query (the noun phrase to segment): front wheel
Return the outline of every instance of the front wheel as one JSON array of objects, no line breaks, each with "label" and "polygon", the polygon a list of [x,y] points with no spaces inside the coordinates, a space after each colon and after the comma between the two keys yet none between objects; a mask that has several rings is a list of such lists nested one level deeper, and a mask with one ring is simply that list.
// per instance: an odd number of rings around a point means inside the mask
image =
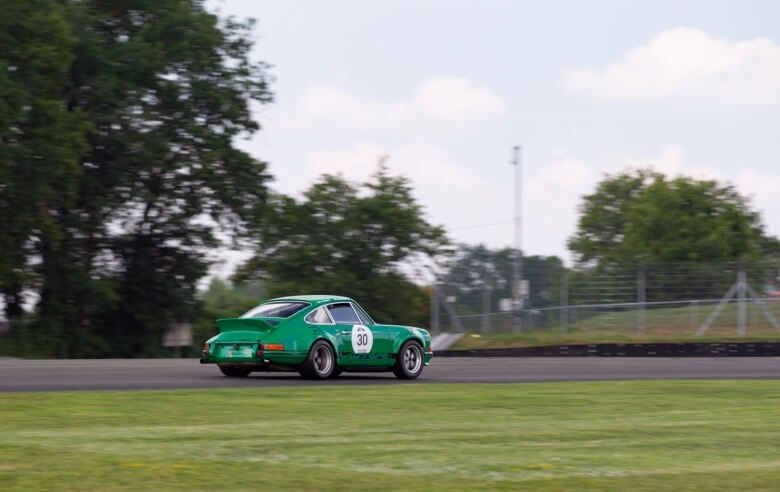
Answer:
[{"label": "front wheel", "polygon": [[330,344],[323,340],[318,340],[312,347],[307,358],[300,367],[299,372],[302,377],[313,379],[327,379],[334,372],[335,366],[335,356]]},{"label": "front wheel", "polygon": [[224,375],[230,377],[246,377],[251,373],[251,369],[241,367],[229,366],[219,366],[219,368]]},{"label": "front wheel", "polygon": [[394,374],[401,379],[412,379],[416,378],[422,373],[424,365],[423,362],[423,353],[421,345],[417,341],[409,340],[403,344],[398,354],[397,360],[393,370]]}]

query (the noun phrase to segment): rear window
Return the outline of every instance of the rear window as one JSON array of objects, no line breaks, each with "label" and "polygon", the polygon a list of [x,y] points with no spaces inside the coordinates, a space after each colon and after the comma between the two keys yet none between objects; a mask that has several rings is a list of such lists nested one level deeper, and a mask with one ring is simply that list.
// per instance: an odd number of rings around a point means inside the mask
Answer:
[{"label": "rear window", "polygon": [[309,305],[307,302],[270,302],[254,307],[239,317],[242,318],[260,318],[267,317],[288,318]]}]

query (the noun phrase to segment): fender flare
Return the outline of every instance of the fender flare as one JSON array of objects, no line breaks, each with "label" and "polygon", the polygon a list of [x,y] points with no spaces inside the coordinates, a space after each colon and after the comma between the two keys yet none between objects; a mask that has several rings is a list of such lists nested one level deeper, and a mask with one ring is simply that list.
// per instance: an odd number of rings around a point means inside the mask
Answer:
[{"label": "fender flare", "polygon": [[393,349],[393,353],[398,354],[403,344],[411,340],[417,342],[421,347],[424,352],[425,348],[425,344],[423,340],[419,337],[414,335],[411,335],[403,339],[396,339]]},{"label": "fender flare", "polygon": [[316,335],[308,346],[307,351],[307,357],[310,352],[312,347],[317,341],[322,340],[326,341],[330,346],[334,354],[337,362],[340,358],[340,355],[333,340],[329,337],[327,333],[319,331]]}]

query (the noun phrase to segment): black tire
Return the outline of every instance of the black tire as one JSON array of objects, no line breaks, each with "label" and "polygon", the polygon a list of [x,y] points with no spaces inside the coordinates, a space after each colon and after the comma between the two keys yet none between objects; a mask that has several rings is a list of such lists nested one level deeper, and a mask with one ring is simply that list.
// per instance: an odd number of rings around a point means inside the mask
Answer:
[{"label": "black tire", "polygon": [[340,367],[335,367],[330,377],[333,378],[337,377],[344,372],[343,369],[339,368]]},{"label": "black tire", "polygon": [[394,374],[400,379],[415,379],[422,373],[424,366],[424,355],[423,350],[420,344],[412,339],[404,343],[399,351],[396,363],[393,369]]},{"label": "black tire", "polygon": [[230,377],[246,377],[251,373],[251,369],[242,367],[230,366],[219,366],[219,368],[224,375]]},{"label": "black tire", "polygon": [[299,369],[300,375],[305,378],[323,380],[331,376],[336,366],[335,361],[335,355],[333,350],[329,343],[323,340],[318,340],[313,344],[307,357]]}]

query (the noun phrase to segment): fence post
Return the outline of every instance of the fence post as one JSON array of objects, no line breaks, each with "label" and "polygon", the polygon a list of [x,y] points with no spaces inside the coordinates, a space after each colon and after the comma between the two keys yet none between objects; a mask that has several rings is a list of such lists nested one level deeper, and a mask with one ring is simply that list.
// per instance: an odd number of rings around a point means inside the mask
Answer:
[{"label": "fence post", "polygon": [[437,334],[439,333],[439,310],[438,287],[435,280],[432,285],[431,306],[431,329],[432,333]]},{"label": "fence post", "polygon": [[559,314],[560,322],[560,333],[565,335],[568,331],[568,279],[567,270],[563,267],[561,275],[561,281],[560,310]]},{"label": "fence post", "polygon": [[645,308],[646,296],[646,263],[643,262],[639,264],[637,276],[637,301],[636,324],[636,331],[638,335],[644,335],[646,330]]},{"label": "fence post", "polygon": [[755,330],[755,328],[759,323],[759,311],[757,303],[754,302],[749,304],[750,310],[750,317],[749,326],[753,326]]},{"label": "fence post", "polygon": [[738,318],[737,322],[738,334],[743,337],[746,333],[746,317],[745,304],[747,285],[746,280],[745,265],[744,261],[740,261],[739,263],[737,283],[738,313]]},{"label": "fence post", "polygon": [[483,313],[482,316],[481,330],[482,334],[488,334],[490,327],[489,313],[490,309],[490,289],[488,284],[486,283],[483,289],[482,308]]},{"label": "fence post", "polygon": [[691,326],[695,327],[698,326],[699,320],[699,300],[691,300],[689,303],[690,314],[691,320]]}]

